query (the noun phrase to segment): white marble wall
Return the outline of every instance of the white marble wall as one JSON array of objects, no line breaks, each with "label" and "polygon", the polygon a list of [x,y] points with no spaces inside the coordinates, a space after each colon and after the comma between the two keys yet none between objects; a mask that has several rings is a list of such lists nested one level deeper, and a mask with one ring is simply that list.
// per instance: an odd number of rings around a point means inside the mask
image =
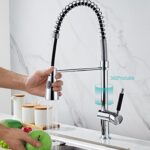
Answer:
[{"label": "white marble wall", "polygon": [[[4,67],[8,69],[10,69],[10,47],[9,42],[10,44],[9,31],[9,0],[0,0],[0,67]],[[10,102],[11,90],[7,89],[0,88],[0,100],[1,98],[0,112],[3,113],[11,114],[11,104]]]},{"label": "white marble wall", "polygon": [[[93,0],[101,9],[105,18],[106,31],[108,44],[108,55],[110,63],[109,81],[114,87],[114,93],[113,95],[114,105],[109,108],[115,112],[119,92],[123,86],[125,89],[125,96],[121,113],[124,117],[124,120],[122,124],[118,126],[111,125],[111,132],[116,134],[125,135],[138,138],[150,140],[150,65],[149,52],[150,44],[149,40],[150,30],[150,19],[149,12],[150,0],[133,0]],[[10,6],[11,44],[11,62],[12,70],[22,73],[30,74],[36,70],[46,68],[50,66],[51,55],[53,42],[52,35],[56,19],[62,8],[72,0],[12,0]],[[64,21],[60,35],[57,50],[56,67],[60,69],[67,68],[99,66],[100,56],[100,42],[98,24],[95,14],[89,9],[84,7],[85,8],[77,8],[68,14]],[[63,95],[61,98],[59,112],[59,120],[65,123],[100,130],[100,125],[99,120],[96,116],[98,108],[94,105],[94,85],[100,82],[100,73],[97,71],[94,72],[74,73],[64,73],[63,76],[64,83],[63,90]],[[112,80],[113,76],[127,77],[132,76],[135,80]],[[30,100],[41,99],[41,98],[28,95],[26,99]]]}]

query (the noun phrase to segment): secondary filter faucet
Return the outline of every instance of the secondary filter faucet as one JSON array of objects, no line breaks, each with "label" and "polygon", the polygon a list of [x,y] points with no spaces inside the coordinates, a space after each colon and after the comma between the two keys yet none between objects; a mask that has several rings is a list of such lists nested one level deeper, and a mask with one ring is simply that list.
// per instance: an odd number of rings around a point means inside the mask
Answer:
[{"label": "secondary filter faucet", "polygon": [[[107,89],[108,85],[108,69],[109,65],[107,53],[107,43],[105,34],[103,17],[99,7],[95,3],[90,1],[91,0],[78,0],[71,3],[64,8],[60,14],[56,23],[54,34],[54,38],[53,49],[52,53],[51,66],[55,66],[55,59],[57,43],[59,36],[61,25],[65,16],[74,8],[81,6],[83,6],[91,8],[95,13],[97,17],[99,23],[101,42],[101,47],[102,45],[101,52],[101,58],[100,67],[94,68],[96,69],[88,68],[72,69],[60,70],[57,71],[61,71],[72,71],[70,72],[79,71],[97,70],[101,70],[101,84],[103,89]],[[98,115],[99,118],[100,116],[101,120],[101,126],[102,138],[104,139],[108,139],[109,137],[109,123],[111,119],[111,117],[107,119],[103,117],[102,117],[104,112],[105,113],[110,115],[108,116],[115,116],[110,114],[109,114],[108,107],[108,95],[107,90],[103,90],[101,98],[101,115],[99,110]],[[48,77],[46,92],[45,96],[47,100],[58,100],[58,96],[56,92],[53,92],[53,91],[50,86],[53,81],[54,83],[56,70]],[[115,118],[117,119],[116,115]],[[117,116],[119,115],[117,114],[116,114]]]}]

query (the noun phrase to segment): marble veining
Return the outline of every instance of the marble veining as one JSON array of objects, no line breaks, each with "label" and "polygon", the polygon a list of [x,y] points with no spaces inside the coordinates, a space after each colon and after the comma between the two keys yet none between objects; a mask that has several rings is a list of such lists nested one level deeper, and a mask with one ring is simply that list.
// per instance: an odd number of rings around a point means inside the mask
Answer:
[{"label": "marble veining", "polygon": [[17,59],[18,57],[19,62],[25,70],[25,73],[28,74],[29,74],[29,70],[27,65],[25,63],[24,58],[21,52],[21,51],[18,46],[13,36],[12,35],[11,33],[10,36],[10,40],[11,54],[12,57],[13,53],[15,53],[17,54]]},{"label": "marble veining", "polygon": [[[149,37],[147,33],[144,37],[145,29],[149,34],[149,27],[146,25],[150,23],[150,20],[145,17],[145,20],[138,11],[143,10],[144,15],[148,17],[146,9],[148,9],[142,1],[142,0],[137,1],[123,0],[121,3],[119,0],[113,1],[105,0],[92,0],[100,6],[105,18],[106,32],[108,44],[108,55],[110,63],[110,67],[109,76],[127,76],[131,75],[134,76],[134,80],[112,80],[108,81],[114,86],[114,91],[113,95],[114,105],[109,108],[115,110],[119,92],[121,88],[125,87],[125,97],[121,113],[125,117],[123,122],[119,127],[111,126],[111,132],[118,134],[149,140],[150,138],[150,118],[149,114],[150,106],[150,96],[149,92],[150,86],[150,68],[148,56],[148,49],[150,46],[148,42],[146,44],[147,48],[141,49],[142,45],[147,41],[143,40]],[[45,2],[32,0],[22,1],[15,0],[10,2],[11,37],[11,62],[12,70],[22,73],[29,74],[38,69],[43,69],[49,67],[52,49],[52,45],[53,41],[51,37],[53,32],[56,19],[59,13],[71,0],[59,0],[51,2],[47,0]],[[77,8],[77,10],[70,13],[65,19],[60,33],[60,37],[58,45],[56,61],[56,67],[59,69],[81,67],[97,67],[100,62],[100,40],[97,21],[95,15],[88,9]],[[59,106],[59,120],[62,122],[82,127],[100,130],[100,123],[96,116],[98,108],[94,103],[94,85],[100,82],[100,73],[96,71],[95,72],[77,73],[64,73],[63,76],[64,83],[63,92]],[[44,98],[28,95],[26,96],[27,100],[33,100],[44,99]],[[143,23],[137,24],[137,16],[143,19]],[[139,29],[143,31],[141,36],[136,36]]]}]

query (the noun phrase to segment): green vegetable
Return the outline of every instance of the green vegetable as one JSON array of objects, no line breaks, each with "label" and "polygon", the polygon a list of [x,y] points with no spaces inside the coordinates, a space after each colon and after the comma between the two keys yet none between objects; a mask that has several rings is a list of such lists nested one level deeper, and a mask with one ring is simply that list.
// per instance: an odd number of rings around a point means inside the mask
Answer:
[{"label": "green vegetable", "polygon": [[4,143],[6,142],[2,140],[0,140],[0,147],[2,148],[9,149],[9,148],[8,144]]},{"label": "green vegetable", "polygon": [[2,125],[9,128],[17,128],[21,129],[23,126],[23,125],[20,121],[12,119],[4,119],[6,120],[1,120],[0,123]]}]

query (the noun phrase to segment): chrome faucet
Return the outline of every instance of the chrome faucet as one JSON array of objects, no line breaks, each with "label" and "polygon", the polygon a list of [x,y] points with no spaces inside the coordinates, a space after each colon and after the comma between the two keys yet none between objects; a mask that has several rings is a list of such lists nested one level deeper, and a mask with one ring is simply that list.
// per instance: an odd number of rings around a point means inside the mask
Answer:
[{"label": "chrome faucet", "polygon": [[[107,53],[107,43],[105,34],[103,17],[99,7],[93,2],[92,2],[89,0],[78,0],[71,3],[65,7],[60,14],[56,23],[54,34],[54,39],[52,55],[51,66],[55,66],[55,57],[56,53],[57,41],[59,37],[59,34],[60,28],[64,18],[69,11],[76,7],[81,6],[85,6],[91,8],[95,13],[98,19],[101,37],[101,46],[102,44],[101,53],[101,58],[100,67],[92,68],[84,68],[70,69],[58,70],[56,71],[65,72],[84,71],[101,70],[101,84],[103,89],[107,89],[108,85],[108,71],[109,65]],[[102,138],[105,139],[109,139],[109,122],[112,122],[113,124],[117,124],[121,123],[122,119],[122,117],[117,113],[115,113],[108,111],[108,94],[107,90],[103,90],[102,94],[101,95],[101,109],[98,113],[98,116],[101,120],[101,126]],[[47,84],[45,98],[48,100],[58,100],[58,96],[56,92],[53,92],[52,88],[51,90],[51,83],[53,83],[55,79],[56,70],[48,77]]]}]

